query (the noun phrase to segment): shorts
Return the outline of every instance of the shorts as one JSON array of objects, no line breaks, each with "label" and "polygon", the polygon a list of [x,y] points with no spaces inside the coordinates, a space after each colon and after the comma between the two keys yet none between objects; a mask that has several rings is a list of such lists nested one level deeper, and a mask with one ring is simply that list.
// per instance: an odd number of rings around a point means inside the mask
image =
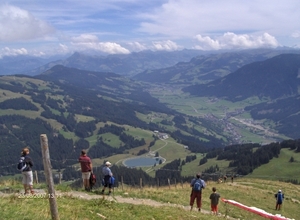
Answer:
[{"label": "shorts", "polygon": [[25,185],[31,185],[32,187],[33,183],[33,175],[32,171],[26,171],[22,172],[22,178],[23,176],[22,180],[22,184]]},{"label": "shorts", "polygon": [[216,205],[211,204],[211,211],[214,212],[218,212],[218,206]]},{"label": "shorts", "polygon": [[82,172],[82,179],[90,179],[91,172],[90,171],[88,172]]},{"label": "shorts", "polygon": [[104,187],[107,187],[112,188],[112,183],[111,185],[110,180],[111,176],[107,175],[105,176],[104,177]]}]

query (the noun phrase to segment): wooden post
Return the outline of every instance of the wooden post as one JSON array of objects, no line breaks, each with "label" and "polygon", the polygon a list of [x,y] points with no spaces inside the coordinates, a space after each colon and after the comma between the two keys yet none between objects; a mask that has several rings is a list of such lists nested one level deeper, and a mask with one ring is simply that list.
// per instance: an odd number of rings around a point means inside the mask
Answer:
[{"label": "wooden post", "polygon": [[168,177],[168,182],[169,188],[170,190],[170,179]]},{"label": "wooden post", "polygon": [[54,188],[54,185],[51,167],[50,157],[49,152],[47,135],[45,134],[41,134],[40,136],[40,140],[41,144],[43,161],[44,169],[45,176],[48,188],[48,197],[49,201],[52,220],[59,220],[59,218],[56,200],[56,196]]},{"label": "wooden post", "polygon": [[159,178],[157,178],[157,188],[159,188]]},{"label": "wooden post", "polygon": [[142,178],[140,178],[140,189],[142,189]]},{"label": "wooden post", "polygon": [[177,184],[176,179],[175,177],[175,188],[177,188]]},{"label": "wooden post", "polygon": [[183,181],[181,179],[181,185],[183,190]]},{"label": "wooden post", "polygon": [[38,184],[38,178],[37,171],[35,171],[35,174],[36,184]]},{"label": "wooden post", "polygon": [[123,176],[121,176],[121,188],[123,192]]},{"label": "wooden post", "polygon": [[59,175],[59,184],[61,184],[62,175],[60,170]]}]

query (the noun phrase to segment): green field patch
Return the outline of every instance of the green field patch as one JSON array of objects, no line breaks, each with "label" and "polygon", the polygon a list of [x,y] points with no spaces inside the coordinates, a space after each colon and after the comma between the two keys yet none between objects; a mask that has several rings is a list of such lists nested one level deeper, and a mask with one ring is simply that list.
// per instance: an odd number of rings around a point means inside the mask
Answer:
[{"label": "green field patch", "polygon": [[216,160],[216,158],[208,159],[208,160],[205,164],[199,165],[200,160],[204,157],[203,156],[202,154],[197,154],[197,159],[189,163],[186,163],[182,168],[182,175],[186,176],[190,176],[190,175],[194,176],[197,173],[204,173],[206,169],[210,168],[211,166],[214,167],[217,165],[219,167],[219,171],[216,172],[219,173],[221,175],[232,172],[232,169],[228,168],[230,161],[222,160]]},{"label": "green field patch", "polygon": [[62,129],[58,131],[60,132],[59,133],[63,135],[64,137],[68,139],[72,139],[74,141],[78,140],[78,138],[75,134],[74,132],[67,132]]},{"label": "green field patch", "polygon": [[105,133],[98,136],[101,137],[102,137],[102,141],[107,144],[111,146],[111,147],[118,148],[123,145],[125,144],[119,139],[119,137],[111,133]]},{"label": "green field patch", "polygon": [[75,118],[77,122],[87,122],[95,120],[95,118],[93,117],[83,115],[75,114]]},{"label": "green field patch", "polygon": [[[300,153],[295,153],[294,151],[287,149],[281,149],[280,154],[278,158],[274,158],[267,164],[261,166],[255,169],[251,174],[247,175],[249,177],[253,178],[257,178],[273,180],[296,180],[300,181],[299,171],[300,163]],[[289,162],[291,158],[292,157],[293,157],[295,162]]]},{"label": "green field patch", "polygon": [[[166,140],[160,140],[155,142],[163,142],[159,145],[162,146],[158,148],[154,151],[157,152],[158,152],[161,157],[166,158],[168,162],[172,161],[176,159],[183,158],[190,153],[190,151],[184,148],[185,147],[181,144],[176,143],[176,142],[174,139],[170,138]],[[151,151],[153,151],[155,149],[151,147]]]}]

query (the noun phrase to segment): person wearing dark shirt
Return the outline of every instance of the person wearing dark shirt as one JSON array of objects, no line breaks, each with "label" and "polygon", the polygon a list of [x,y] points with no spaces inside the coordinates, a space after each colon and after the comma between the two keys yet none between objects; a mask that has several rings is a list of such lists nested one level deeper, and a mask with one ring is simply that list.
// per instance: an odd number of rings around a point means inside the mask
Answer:
[{"label": "person wearing dark shirt", "polygon": [[84,150],[82,150],[80,155],[79,160],[81,167],[82,177],[83,181],[83,185],[86,191],[90,191],[90,183],[89,181],[92,170],[92,163],[90,157],[88,157],[86,151]]},{"label": "person wearing dark shirt", "polygon": [[22,182],[24,189],[25,194],[28,194],[30,190],[30,193],[34,194],[33,187],[33,175],[32,170],[33,162],[30,156],[29,155],[30,152],[28,147],[25,148],[24,147],[21,153],[21,156],[25,158],[24,160],[26,165],[26,167],[22,172]]},{"label": "person wearing dark shirt", "polygon": [[275,210],[280,210],[281,207],[284,199],[284,195],[280,189],[278,192],[278,193],[275,194],[276,201],[276,205]]},{"label": "person wearing dark shirt", "polygon": [[220,196],[221,195],[216,192],[216,187],[214,187],[212,188],[213,194],[212,192],[209,198],[211,201],[211,211],[212,213],[217,215],[218,211],[218,205]]},{"label": "person wearing dark shirt", "polygon": [[109,194],[110,196],[112,187],[111,178],[113,175],[109,167],[111,166],[111,164],[108,160],[105,164],[105,165],[102,169],[102,173],[104,177],[104,180],[102,192],[103,195],[106,188],[107,186],[109,189],[109,191],[108,196]]}]

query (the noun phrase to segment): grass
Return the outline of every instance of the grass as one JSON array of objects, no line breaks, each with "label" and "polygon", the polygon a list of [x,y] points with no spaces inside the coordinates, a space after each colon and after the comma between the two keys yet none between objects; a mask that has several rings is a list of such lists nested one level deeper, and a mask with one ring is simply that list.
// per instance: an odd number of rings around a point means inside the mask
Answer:
[{"label": "grass", "polygon": [[[274,158],[267,164],[261,166],[254,170],[253,173],[248,175],[249,177],[256,178],[261,178],[275,180],[286,180],[295,179],[299,181],[300,181],[300,176],[296,174],[299,173],[300,155],[299,153],[295,153],[295,152],[288,149],[281,149],[280,154],[278,158]],[[289,161],[291,157],[293,157],[295,161],[295,162],[291,163]]]},{"label": "grass", "polygon": [[[190,188],[188,183],[178,184],[164,187],[146,186],[141,189],[125,186],[123,189],[119,188],[115,188],[112,200],[108,200],[100,196],[96,199],[87,200],[78,198],[69,194],[56,198],[60,219],[105,219],[131,219],[135,220],[144,219],[205,219],[221,219],[203,212],[210,211],[210,205],[209,196],[213,186],[217,186],[217,191],[221,194],[221,198],[234,200],[248,206],[253,206],[264,210],[273,214],[280,214],[286,217],[297,219],[300,215],[299,204],[300,206],[300,186],[282,182],[248,178],[236,178],[233,183],[229,181],[226,183],[207,182],[207,187],[203,190],[202,197],[202,213],[188,211],[189,204]],[[28,199],[20,198],[19,194],[11,194],[0,199],[1,215],[1,219],[51,219],[50,208],[48,199]],[[243,219],[260,220],[264,218],[223,202],[219,202],[219,212],[227,215],[236,219]],[[274,194],[281,188],[286,196],[281,211],[275,211],[275,201]],[[4,180],[0,182],[0,190],[4,188],[11,187],[22,189],[22,185],[15,181]],[[65,183],[61,185],[56,185],[56,190],[71,192],[69,186]],[[121,203],[116,201],[121,197],[126,198],[131,198],[132,203]],[[166,204],[166,206],[147,206],[153,202]],[[43,184],[35,187],[47,187]],[[97,190],[88,194],[94,195]]]}]

